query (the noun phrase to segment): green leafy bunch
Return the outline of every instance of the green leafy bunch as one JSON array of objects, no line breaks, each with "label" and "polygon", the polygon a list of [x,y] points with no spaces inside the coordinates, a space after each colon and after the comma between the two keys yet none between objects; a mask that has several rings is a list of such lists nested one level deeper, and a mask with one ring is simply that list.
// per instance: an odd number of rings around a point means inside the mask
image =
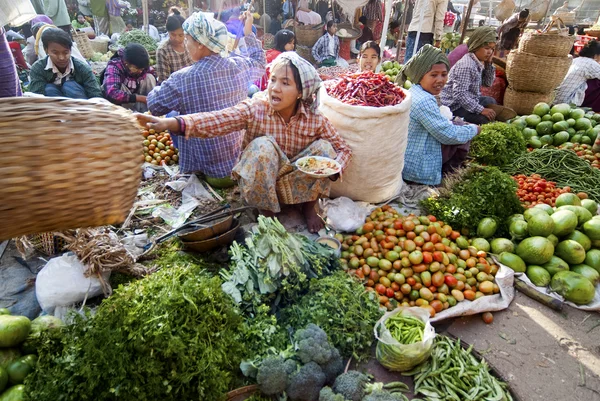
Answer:
[{"label": "green leafy bunch", "polygon": [[93,316],[88,312],[85,316],[73,315],[74,323],[64,328],[64,335],[60,341],[48,342],[41,346],[37,370],[28,377],[26,399],[39,401],[132,400],[224,400],[240,361],[244,346],[239,335],[244,325],[238,309],[230,297],[222,292],[220,278],[208,276],[201,264],[183,263],[161,271],[117,289],[114,294],[100,305]]},{"label": "green leafy bunch", "polygon": [[526,144],[522,135],[515,126],[500,122],[483,125],[481,131],[471,142],[470,149],[470,156],[474,158],[480,163],[487,165],[499,166],[503,166],[511,162],[515,158],[526,151]]},{"label": "green leafy bunch", "polygon": [[427,214],[430,214],[449,224],[455,229],[465,229],[475,233],[479,221],[485,217],[493,217],[499,224],[497,235],[504,235],[509,231],[506,222],[509,216],[513,214],[522,213],[523,209],[516,194],[517,185],[510,175],[503,173],[496,167],[474,165],[444,179],[443,186],[438,197],[431,197],[422,201],[421,206]]},{"label": "green leafy bunch", "polygon": [[333,346],[337,347],[343,356],[362,360],[368,357],[371,345],[374,340],[373,327],[382,315],[377,298],[373,292],[367,292],[362,284],[343,271],[338,271],[330,276],[311,280],[308,293],[299,298],[296,302],[281,311],[280,325],[287,327],[299,328],[311,323],[318,325],[326,332]]}]

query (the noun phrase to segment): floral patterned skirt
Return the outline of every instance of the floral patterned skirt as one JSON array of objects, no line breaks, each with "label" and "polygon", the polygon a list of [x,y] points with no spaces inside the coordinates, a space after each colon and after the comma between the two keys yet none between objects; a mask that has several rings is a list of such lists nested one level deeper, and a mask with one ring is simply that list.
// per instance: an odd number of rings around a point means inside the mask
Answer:
[{"label": "floral patterned skirt", "polygon": [[232,175],[237,180],[242,197],[248,205],[277,213],[281,211],[280,204],[298,204],[313,201],[322,196],[329,196],[331,181],[327,178],[319,179],[311,177],[298,170],[294,164],[296,160],[306,156],[321,156],[335,158],[336,154],[331,144],[324,140],[316,140],[291,160],[287,157],[273,138],[265,136],[253,140],[242,153],[240,160],[233,170]]}]

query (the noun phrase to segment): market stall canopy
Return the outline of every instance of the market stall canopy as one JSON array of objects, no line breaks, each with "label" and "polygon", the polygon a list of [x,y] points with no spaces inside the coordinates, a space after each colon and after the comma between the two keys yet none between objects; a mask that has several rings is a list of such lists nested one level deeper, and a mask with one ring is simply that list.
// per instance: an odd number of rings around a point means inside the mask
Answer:
[{"label": "market stall canopy", "polygon": [[[355,13],[357,8],[361,8],[367,4],[369,0],[335,0],[336,3],[348,16],[351,22],[354,20]],[[389,9],[386,5],[386,10],[390,10]]]},{"label": "market stall canopy", "polygon": [[10,24],[14,26],[20,26],[37,16],[37,14],[30,0],[0,0],[0,26],[2,26]]}]

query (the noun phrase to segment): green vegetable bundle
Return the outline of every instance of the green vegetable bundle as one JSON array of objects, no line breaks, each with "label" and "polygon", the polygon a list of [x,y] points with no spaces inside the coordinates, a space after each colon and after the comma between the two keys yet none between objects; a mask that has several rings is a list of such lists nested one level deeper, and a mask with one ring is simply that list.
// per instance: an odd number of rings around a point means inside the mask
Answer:
[{"label": "green vegetable bundle", "polygon": [[574,192],[584,192],[595,201],[600,202],[600,170],[591,166],[589,162],[578,157],[575,152],[568,150],[545,148],[541,148],[522,155],[514,159],[512,163],[502,169],[510,175],[521,174],[529,175],[534,174],[538,174],[547,180],[556,182],[557,186],[561,187],[570,186]]},{"label": "green vegetable bundle", "polygon": [[339,271],[328,277],[311,280],[308,292],[293,303],[281,311],[280,324],[285,327],[290,326],[296,328],[303,327],[311,322],[321,327],[328,335],[332,344],[339,349],[342,355],[359,360],[368,358],[373,340],[373,326],[383,314],[379,309],[379,302],[375,293],[366,291],[361,283],[343,271]]},{"label": "green vegetable bundle", "polygon": [[386,326],[393,338],[402,344],[412,344],[423,340],[423,334],[425,327],[425,325],[422,320],[412,316],[407,316],[399,314],[393,316],[386,321]]},{"label": "green vegetable bundle", "polygon": [[339,264],[332,248],[312,241],[301,235],[289,233],[278,220],[259,216],[258,223],[250,237],[245,240],[245,248],[236,242],[231,245],[231,266],[229,270],[224,270],[220,273],[226,282],[222,286],[224,292],[228,294],[247,312],[252,312],[259,305],[266,304],[272,306],[273,312],[290,301],[295,301],[298,296],[308,288],[309,280],[327,275],[336,269]]},{"label": "green vegetable bundle", "polygon": [[474,165],[445,178],[439,196],[426,199],[420,203],[426,213],[436,216],[440,220],[458,229],[467,229],[471,232],[475,232],[480,221],[487,216],[493,218],[499,225],[496,235],[501,236],[508,232],[507,222],[509,215],[522,213],[523,209],[516,194],[517,184],[510,175],[501,172],[498,168],[490,166],[486,167]]},{"label": "green vegetable bundle", "polygon": [[512,125],[500,122],[483,125],[481,131],[471,142],[470,149],[470,156],[474,158],[480,163],[488,165],[501,166],[506,165],[520,155],[526,152],[526,143],[518,129]]},{"label": "green vegetable bundle", "polygon": [[224,400],[240,361],[245,346],[240,340],[242,321],[239,311],[229,296],[222,292],[220,278],[208,276],[202,265],[186,263],[168,268],[119,288],[99,306],[94,316],[74,316],[74,323],[64,328],[64,334],[58,342],[46,342],[39,350],[38,368],[27,380],[27,399],[39,401],[132,400]]},{"label": "green vegetable bundle", "polygon": [[425,401],[437,401],[442,400],[457,401],[486,399],[484,400],[513,401],[506,384],[490,374],[489,367],[484,360],[480,361],[471,354],[472,346],[466,350],[461,347],[460,340],[454,341],[444,336],[437,336],[430,360],[411,371],[404,374],[409,375],[414,375],[415,393],[423,395]]},{"label": "green vegetable bundle", "polygon": [[151,37],[143,31],[138,29],[134,29],[123,33],[119,38],[117,43],[119,47],[123,48],[132,43],[137,43],[143,46],[148,52],[152,52],[156,51],[158,46],[156,41]]}]

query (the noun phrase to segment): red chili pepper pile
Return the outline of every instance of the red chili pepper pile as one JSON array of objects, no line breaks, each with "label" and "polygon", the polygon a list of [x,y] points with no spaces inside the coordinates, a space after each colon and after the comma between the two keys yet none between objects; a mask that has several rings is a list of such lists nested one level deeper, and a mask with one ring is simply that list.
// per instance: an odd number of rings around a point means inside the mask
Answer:
[{"label": "red chili pepper pile", "polygon": [[361,106],[381,107],[386,106],[393,106],[399,104],[404,100],[405,96],[402,90],[383,75],[374,73],[369,71],[351,74],[346,74],[342,76],[338,80],[326,81],[325,86],[329,95],[347,104]]}]

